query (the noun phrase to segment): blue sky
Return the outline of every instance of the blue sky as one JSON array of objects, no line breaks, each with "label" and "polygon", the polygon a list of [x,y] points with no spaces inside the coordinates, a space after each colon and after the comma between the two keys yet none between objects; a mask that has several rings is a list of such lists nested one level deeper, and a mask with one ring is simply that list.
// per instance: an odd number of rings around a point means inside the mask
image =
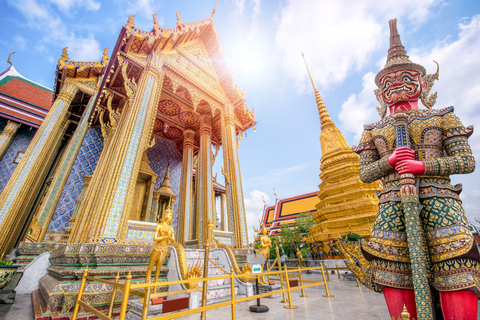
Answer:
[{"label": "blue sky", "polygon": [[[228,60],[240,88],[245,87],[248,108],[254,108],[257,122],[256,131],[250,130],[242,140],[239,148],[248,225],[257,224],[263,209],[262,195],[269,205],[274,203],[273,188],[280,199],[318,190],[321,152],[319,140],[320,126],[313,92],[300,52],[304,52],[318,88],[333,120],[351,145],[357,145],[363,124],[377,121],[374,76],[385,64],[389,33],[387,21],[396,17],[402,41],[412,61],[423,64],[429,73],[435,72],[434,60],[440,63],[440,78],[432,89],[439,92],[435,109],[452,105],[465,125],[475,125],[477,130],[470,139],[474,154],[480,158],[480,32],[480,1],[414,0],[397,1],[343,0],[332,1],[300,0],[268,1],[263,0],[219,0],[214,20]],[[15,51],[11,61],[22,75],[48,87],[53,87],[55,67],[63,47],[69,46],[70,60],[99,61],[105,47],[113,48],[120,30],[130,14],[135,14],[136,27],[151,31],[153,13],[157,13],[160,24],[165,27],[175,27],[177,9],[184,23],[209,18],[215,5],[214,1],[166,1],[144,0],[133,1],[59,0],[9,0],[1,2],[2,16],[0,23],[0,59],[6,60],[10,52]],[[464,183],[462,198],[469,220],[480,219],[480,168],[474,174],[453,177],[453,183]],[[220,171],[220,157],[214,169]],[[9,66],[4,63],[0,70]]]}]

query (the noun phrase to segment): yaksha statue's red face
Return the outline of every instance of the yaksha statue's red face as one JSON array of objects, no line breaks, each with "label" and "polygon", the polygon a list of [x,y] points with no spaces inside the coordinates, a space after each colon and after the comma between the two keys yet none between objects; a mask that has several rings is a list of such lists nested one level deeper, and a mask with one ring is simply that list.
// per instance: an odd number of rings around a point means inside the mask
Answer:
[{"label": "yaksha statue's red face", "polygon": [[392,72],[385,75],[381,78],[379,84],[380,94],[378,98],[382,99],[385,105],[389,107],[400,101],[413,101],[418,100],[422,91],[421,80],[421,73],[413,70],[399,70],[401,71]]}]

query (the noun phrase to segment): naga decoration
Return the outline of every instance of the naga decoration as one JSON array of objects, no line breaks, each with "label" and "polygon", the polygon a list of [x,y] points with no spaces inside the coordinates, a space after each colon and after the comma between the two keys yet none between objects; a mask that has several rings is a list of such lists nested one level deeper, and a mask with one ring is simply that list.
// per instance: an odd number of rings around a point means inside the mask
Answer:
[{"label": "naga decoration", "polygon": [[68,47],[66,47],[62,49],[62,56],[59,58],[58,63],[61,66],[65,65],[68,62],[69,58],[67,51]]},{"label": "naga decoration", "polygon": [[129,79],[127,75],[127,71],[128,61],[122,57],[120,56],[118,57],[119,65],[120,63],[122,69],[121,70],[124,81],[124,85],[128,99],[129,106],[130,105],[132,105],[137,89],[137,84],[135,80],[135,78]]},{"label": "naga decoration", "polygon": [[237,262],[234,254],[230,246],[225,244],[220,243],[217,239],[213,238],[213,239],[218,247],[225,250],[232,264],[232,267],[236,275],[240,275],[241,274],[246,276],[238,278],[243,282],[247,282],[251,279],[250,278],[249,274],[251,273],[252,269],[251,265],[246,264],[240,269]]},{"label": "naga decoration", "polygon": [[161,30],[161,26],[157,19],[157,13],[154,13],[153,16],[154,24],[152,32],[153,30],[155,33],[156,34],[160,34]]},{"label": "naga decoration", "polygon": [[[400,40],[395,20],[390,21],[390,44],[386,66],[376,75],[375,82],[378,87],[375,94],[382,107],[378,109],[382,120],[365,126],[359,146],[353,149],[360,155],[360,179],[367,184],[383,178],[383,189],[379,195],[379,208],[369,242],[352,243],[341,240],[339,246],[349,260],[352,270],[367,287],[383,292],[391,317],[398,320],[405,305],[412,319],[434,319],[442,316],[446,319],[476,319],[477,310],[477,296],[480,292],[480,255],[459,197],[461,185],[451,186],[449,176],[453,174],[466,174],[475,171],[475,161],[467,139],[473,131],[473,127],[465,128],[454,112],[453,107],[436,110],[431,109],[436,99],[436,93],[428,96],[434,81],[438,79],[439,67],[435,74],[427,75],[424,67],[410,61]],[[419,99],[428,109],[419,109]],[[364,258],[360,254],[360,245]]]},{"label": "naga decoration", "polygon": [[114,130],[115,130],[118,124],[120,116],[120,112],[116,111],[118,110],[113,110],[112,106],[112,102],[114,95],[112,92],[106,91],[105,90],[105,94],[107,97],[107,108],[109,112],[109,115],[110,125],[113,131]]}]

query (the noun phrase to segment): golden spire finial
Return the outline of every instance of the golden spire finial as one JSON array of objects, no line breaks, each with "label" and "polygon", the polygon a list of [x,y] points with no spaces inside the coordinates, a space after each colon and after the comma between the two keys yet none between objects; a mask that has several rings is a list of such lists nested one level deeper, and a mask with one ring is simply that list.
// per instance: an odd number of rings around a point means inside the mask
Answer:
[{"label": "golden spire finial", "polygon": [[13,65],[10,59],[12,54],[16,53],[14,52],[13,52],[9,54],[7,61],[7,63],[9,63],[12,68],[13,66]]},{"label": "golden spire finial", "polygon": [[217,3],[216,1],[215,4],[215,5],[212,13],[210,18],[208,19],[211,20],[213,23],[213,16],[216,11]]},{"label": "golden spire finial", "polygon": [[132,14],[133,15],[129,15],[129,17],[125,26],[128,26],[133,30],[135,27],[134,19],[132,19],[136,16]]},{"label": "golden spire finial", "polygon": [[183,24],[183,22],[181,18],[179,12],[181,11],[176,11],[177,21],[177,25],[182,24]]},{"label": "golden spire finial", "polygon": [[318,109],[318,110],[320,117],[321,126],[322,128],[327,125],[333,125],[333,123],[329,115],[325,105],[321,96],[315,85],[314,81],[303,53],[302,51],[302,56],[306,65],[307,70],[309,74],[314,90]]}]

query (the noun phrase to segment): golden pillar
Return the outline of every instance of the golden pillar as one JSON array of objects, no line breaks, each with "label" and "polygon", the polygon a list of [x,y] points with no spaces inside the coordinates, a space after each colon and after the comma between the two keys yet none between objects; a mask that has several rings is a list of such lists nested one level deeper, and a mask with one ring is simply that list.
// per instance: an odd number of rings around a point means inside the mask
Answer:
[{"label": "golden pillar", "polygon": [[225,174],[228,203],[228,221],[229,231],[234,232],[234,246],[244,246],[248,245],[248,237],[245,213],[243,191],[241,179],[239,159],[238,154],[233,106],[227,105],[223,111],[222,122],[222,130],[223,152],[224,165],[223,169]]},{"label": "golden pillar", "polygon": [[100,177],[92,181],[93,174],[88,183],[88,188],[85,192],[83,199],[76,211],[75,218],[74,220],[70,219],[69,228],[71,233],[67,240],[68,243],[84,243],[88,241],[94,218],[94,216],[87,214],[96,210],[100,204],[102,198],[98,196],[103,190],[105,181],[100,178],[106,175],[109,168],[108,163],[116,150],[111,146],[114,142],[113,138],[120,124],[115,119],[119,117],[117,113],[110,112],[111,119],[109,127],[105,123],[101,123],[102,134],[104,141],[103,150],[99,158],[94,174],[94,176]]},{"label": "golden pillar", "polygon": [[86,133],[89,127],[89,122],[90,116],[93,110],[97,94],[95,92],[90,98],[86,108],[73,136],[70,140],[54,173],[51,185],[46,195],[46,199],[40,208],[36,217],[38,223],[42,229],[38,242],[42,242],[49,223],[57,204],[79,150]]},{"label": "golden pillar", "polygon": [[0,160],[2,159],[9,147],[15,136],[16,132],[20,126],[20,124],[9,120],[7,124],[0,135]]},{"label": "golden pillar", "polygon": [[180,205],[178,213],[178,220],[177,224],[178,228],[178,242],[184,246],[185,246],[185,241],[190,240],[191,232],[191,228],[193,224],[193,178],[192,174],[193,166],[193,158],[194,136],[195,132],[189,129],[184,132],[182,167],[180,195]]},{"label": "golden pillar", "polygon": [[212,177],[212,165],[211,142],[211,136],[212,132],[211,127],[211,116],[207,114],[203,116],[199,131],[200,133],[200,149],[198,155],[198,159],[196,175],[196,198],[197,210],[196,214],[197,218],[196,238],[199,240],[198,245],[200,249],[205,242],[207,234],[206,225],[208,221],[215,221],[214,195]]},{"label": "golden pillar", "polygon": [[5,254],[13,248],[27,219],[30,210],[55,157],[55,152],[51,152],[57,149],[61,142],[70,104],[79,89],[73,83],[65,83],[53,105],[28,147],[22,159],[18,165],[0,196],[0,258],[3,258]]},{"label": "golden pillar", "polygon": [[[147,57],[147,64],[136,87],[133,82],[129,82],[129,102],[122,112],[119,123],[108,144],[107,149],[102,152],[103,161],[99,162],[92,178],[92,184],[88,191],[86,197],[92,198],[89,202],[80,208],[79,213],[82,219],[81,223],[76,223],[70,242],[115,242],[126,238],[126,226],[132,205],[138,174],[144,153],[150,145],[152,136],[152,131],[163,81],[162,62],[158,54],[155,52]],[[121,62],[126,71],[126,62]]]}]

